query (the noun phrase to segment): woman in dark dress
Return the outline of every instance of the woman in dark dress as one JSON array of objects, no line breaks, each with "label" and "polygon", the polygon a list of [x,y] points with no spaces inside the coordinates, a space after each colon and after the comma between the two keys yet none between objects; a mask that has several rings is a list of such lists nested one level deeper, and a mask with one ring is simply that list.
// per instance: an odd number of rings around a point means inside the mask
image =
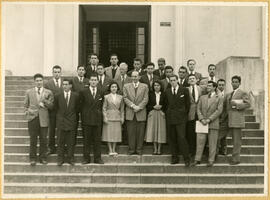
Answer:
[{"label": "woman in dark dress", "polygon": [[154,149],[153,154],[156,155],[161,155],[161,145],[162,143],[166,143],[166,124],[165,111],[166,109],[165,94],[163,93],[162,84],[159,80],[155,80],[157,81],[154,81],[152,86],[153,88],[151,92],[149,94],[149,101],[147,107],[148,115],[146,133],[146,142],[153,142],[154,146]]}]

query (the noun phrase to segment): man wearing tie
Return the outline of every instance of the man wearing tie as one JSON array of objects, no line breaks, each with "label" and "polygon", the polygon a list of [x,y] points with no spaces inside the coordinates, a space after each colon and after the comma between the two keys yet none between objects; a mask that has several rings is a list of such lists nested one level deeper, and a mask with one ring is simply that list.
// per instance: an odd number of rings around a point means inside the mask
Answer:
[{"label": "man wearing tie", "polygon": [[166,63],[164,58],[159,58],[158,61],[158,66],[160,68],[156,70],[152,73],[157,76],[158,76],[161,81],[163,79],[166,78],[165,73],[165,67]]},{"label": "man wearing tie", "polygon": [[189,152],[192,158],[193,156],[194,158],[196,151],[196,135],[195,128],[196,120],[198,120],[197,109],[197,104],[199,99],[202,94],[202,90],[200,86],[197,85],[197,80],[195,75],[194,74],[190,74],[188,77],[188,81],[190,86],[188,87],[190,96],[190,108],[188,116],[186,137],[189,145]]},{"label": "man wearing tie", "polygon": [[171,88],[170,79],[169,79],[172,74],[173,76],[173,70],[172,66],[166,66],[165,69],[165,76],[166,76],[165,78],[161,80],[161,82],[163,86],[164,92],[168,89],[166,88]]},{"label": "man wearing tie", "polygon": [[85,77],[89,79],[89,77],[92,75],[90,74],[96,73],[97,67],[97,65],[99,61],[97,54],[93,53],[89,55],[88,58],[88,64],[86,68],[86,70]]},{"label": "man wearing tie", "polygon": [[98,78],[96,74],[91,74],[89,82],[91,87],[82,89],[80,96],[81,98],[82,115],[82,119],[84,130],[83,153],[83,159],[82,164],[86,164],[90,163],[90,144],[93,140],[94,152],[94,163],[100,164],[104,164],[101,158],[101,130],[103,118],[102,110],[103,98],[103,94],[101,90],[97,85],[98,83]]},{"label": "man wearing tie", "polygon": [[[54,97],[59,93],[63,91],[61,75],[61,67],[57,65],[52,68],[53,79],[52,77],[46,84],[45,82],[44,88],[51,90],[53,93]],[[56,152],[55,142],[55,138],[56,120],[56,110],[54,109],[50,110],[49,111],[50,122],[49,127],[49,137],[48,154],[52,154]]]},{"label": "man wearing tie", "polygon": [[104,95],[108,94],[109,93],[108,89],[109,91],[109,86],[112,81],[112,79],[105,74],[104,65],[101,63],[99,63],[97,67],[98,81],[98,87]]},{"label": "man wearing tie", "polygon": [[67,161],[70,165],[74,165],[74,159],[75,135],[77,127],[77,112],[78,114],[80,104],[79,99],[79,94],[75,92],[71,91],[72,87],[72,80],[64,79],[63,82],[63,87],[64,91],[56,95],[55,100],[55,105],[57,112],[57,128],[59,132],[58,145],[57,152],[58,150],[58,166],[61,166],[64,162],[64,149],[66,145],[67,151]]},{"label": "man wearing tie", "polygon": [[119,92],[119,94],[123,95],[123,88],[125,84],[133,82],[132,81],[132,79],[128,76],[127,75],[128,65],[125,63],[121,63],[119,66],[120,74],[120,78],[119,76],[117,80],[116,78],[116,81],[120,89]]},{"label": "man wearing tie", "polygon": [[141,76],[140,81],[142,83],[146,84],[148,87],[149,91],[153,90],[152,89],[152,85],[154,81],[159,79],[159,77],[153,74],[154,68],[154,63],[148,63],[146,69],[147,73],[146,74]]},{"label": "man wearing tie", "polygon": [[129,146],[128,155],[137,154],[142,155],[143,141],[144,143],[146,116],[146,106],[148,102],[148,94],[149,90],[146,84],[139,82],[140,77],[138,71],[133,71],[131,75],[132,75],[132,83],[125,84],[123,91],[124,101],[126,105],[126,116],[125,114],[126,119],[128,135],[128,140]]},{"label": "man wearing tie", "polygon": [[166,90],[166,96],[167,106],[166,117],[168,125],[169,143],[171,151],[172,157],[171,164],[177,164],[179,161],[178,155],[180,151],[183,156],[186,168],[190,165],[189,149],[188,144],[185,136],[186,132],[186,124],[190,107],[190,97],[188,89],[178,84],[178,79],[177,75],[172,75],[170,78],[171,88]]},{"label": "man wearing tie", "polygon": [[208,75],[209,73],[208,77],[202,79],[200,83],[200,85],[205,86],[209,83],[207,82],[210,81],[217,82],[218,81],[218,77],[216,77],[216,65],[212,64],[211,63],[208,67]]},{"label": "man wearing tie", "polygon": [[240,156],[242,140],[242,136],[241,131],[243,130],[241,129],[245,127],[245,118],[244,114],[245,110],[246,109],[250,107],[250,100],[248,94],[244,91],[239,88],[239,87],[241,83],[241,77],[239,76],[233,76],[231,80],[231,82],[233,90],[232,92],[227,94],[225,98],[226,98],[225,102],[228,115],[228,122],[229,132],[232,136],[233,143],[233,147],[232,158],[230,162],[230,165],[236,165],[240,163]]},{"label": "man wearing tie", "polygon": [[127,75],[131,77],[132,72],[135,71],[139,72],[140,77],[141,76],[145,74],[146,73],[142,68],[142,60],[138,58],[134,58],[133,65],[134,69],[130,71],[126,74],[129,74]]},{"label": "man wearing tie", "polygon": [[118,66],[117,64],[119,60],[118,61],[118,56],[116,54],[112,54],[110,57],[110,60],[111,66],[105,68],[105,73],[109,78],[114,80],[118,79],[120,75],[120,71]]},{"label": "man wearing tie", "polygon": [[54,97],[52,92],[50,90],[43,88],[43,76],[40,74],[35,74],[34,79],[35,87],[26,91],[24,103],[24,109],[28,123],[28,129],[30,137],[30,151],[29,155],[31,167],[32,166],[36,165],[36,160],[37,154],[36,156],[37,146],[37,138],[39,137],[40,144],[39,149],[39,159],[42,164],[47,164],[47,137],[49,121],[49,116],[48,109],[51,109],[53,106]]},{"label": "man wearing tie", "polygon": [[182,65],[179,69],[178,73],[179,77],[179,79],[178,84],[184,87],[188,87],[189,86],[187,77],[188,75],[187,68],[183,66]]},{"label": "man wearing tie", "polygon": [[77,76],[74,77],[72,81],[73,83],[72,87],[73,91],[77,92],[78,93],[83,89],[89,87],[89,79],[84,77],[85,73],[86,73],[85,66],[81,65],[80,64],[77,68]]},{"label": "man wearing tie", "polygon": [[199,83],[202,78],[202,74],[195,71],[196,61],[193,59],[189,59],[187,62],[187,66],[189,70],[189,74],[194,74],[197,80],[197,84]]}]

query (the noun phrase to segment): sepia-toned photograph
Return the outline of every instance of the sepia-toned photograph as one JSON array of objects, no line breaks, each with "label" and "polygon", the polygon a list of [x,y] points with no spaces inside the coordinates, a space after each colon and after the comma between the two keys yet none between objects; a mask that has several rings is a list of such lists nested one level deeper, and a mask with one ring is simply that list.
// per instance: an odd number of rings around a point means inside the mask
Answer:
[{"label": "sepia-toned photograph", "polygon": [[61,198],[106,197],[129,197],[240,196],[266,196],[268,192],[268,29],[268,4],[260,2],[253,3],[181,2],[35,2],[3,2],[1,4],[2,128],[2,155],[1,198]]}]

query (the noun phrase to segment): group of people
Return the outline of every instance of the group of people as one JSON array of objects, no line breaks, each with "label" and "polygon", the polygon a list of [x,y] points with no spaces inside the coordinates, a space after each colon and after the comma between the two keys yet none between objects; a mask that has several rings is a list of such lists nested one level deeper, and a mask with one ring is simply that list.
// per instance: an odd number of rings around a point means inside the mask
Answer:
[{"label": "group of people", "polygon": [[[58,157],[57,163],[60,167],[66,160],[70,165],[75,165],[74,156],[74,149],[76,144],[78,129],[80,122],[83,136],[83,159],[82,164],[90,163],[90,145],[93,144],[94,163],[103,164],[101,157],[101,141],[107,142],[109,155],[117,156],[116,143],[128,141],[128,155],[142,155],[144,141],[153,143],[153,155],[162,155],[162,144],[168,143],[172,154],[171,164],[179,163],[179,153],[182,153],[186,167],[199,165],[207,142],[209,147],[209,153],[207,166],[212,167],[218,154],[227,155],[226,137],[229,132],[232,134],[233,144],[232,158],[230,164],[235,165],[240,163],[241,140],[241,130],[244,126],[244,110],[251,105],[247,93],[240,89],[241,76],[232,76],[231,81],[233,91],[226,94],[224,92],[226,81],[216,76],[216,66],[211,63],[208,67],[209,77],[204,77],[199,73],[195,71],[196,61],[192,59],[187,61],[187,67],[183,66],[179,67],[178,76],[174,72],[174,67],[167,65],[164,58],[158,59],[158,69],[155,69],[155,63],[148,63],[142,69],[142,61],[135,57],[133,65],[134,69],[128,72],[128,64],[122,63],[118,66],[118,57],[115,53],[110,56],[111,66],[107,67],[100,63],[96,54],[91,54],[88,58],[88,66],[81,65],[77,67],[77,76],[70,78],[61,78],[61,67],[57,65],[52,68],[53,77],[44,83],[42,74],[34,75],[35,88],[27,90],[24,105],[27,118],[30,138],[30,163],[33,167],[37,161],[37,137],[40,141],[39,156],[41,164],[47,164],[47,155],[57,153]],[[199,131],[200,126],[207,126],[207,131]],[[47,145],[47,136],[49,132],[49,141]]]}]

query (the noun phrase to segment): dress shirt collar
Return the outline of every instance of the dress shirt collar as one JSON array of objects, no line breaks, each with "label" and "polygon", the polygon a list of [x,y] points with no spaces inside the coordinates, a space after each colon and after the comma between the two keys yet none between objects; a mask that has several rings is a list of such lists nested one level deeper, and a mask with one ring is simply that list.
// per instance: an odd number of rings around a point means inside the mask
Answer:
[{"label": "dress shirt collar", "polygon": [[[60,79],[59,77],[58,82],[59,88],[61,85],[61,77]],[[57,82],[55,78],[53,78],[55,85],[57,85]]]},{"label": "dress shirt collar", "polygon": [[175,88],[173,87],[171,87],[172,93],[173,95],[174,93],[174,88],[177,95],[177,93],[179,88],[179,86],[178,84]]},{"label": "dress shirt collar", "polygon": [[[217,77],[213,76],[213,81],[216,82],[216,78]],[[211,76],[209,76],[208,78],[209,82],[211,80]]]},{"label": "dress shirt collar", "polygon": [[78,80],[82,82],[83,82],[84,78],[82,75],[82,77],[78,76]]},{"label": "dress shirt collar", "polygon": [[[41,87],[40,90],[40,95],[43,91],[43,87]],[[37,94],[38,92],[38,87],[35,87],[35,90]]]},{"label": "dress shirt collar", "polygon": [[133,82],[134,88],[137,88],[139,86],[139,82],[135,83],[136,82]]}]

